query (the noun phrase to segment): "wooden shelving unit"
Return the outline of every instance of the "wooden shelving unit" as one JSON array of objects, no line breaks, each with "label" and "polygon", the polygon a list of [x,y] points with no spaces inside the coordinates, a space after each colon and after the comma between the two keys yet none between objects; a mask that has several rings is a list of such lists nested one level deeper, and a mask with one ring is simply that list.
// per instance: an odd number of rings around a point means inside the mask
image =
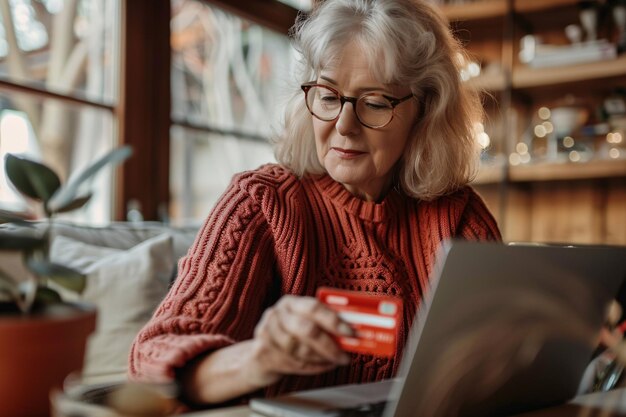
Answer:
[{"label": "wooden shelving unit", "polygon": [[477,77],[470,79],[468,82],[472,87],[481,90],[492,92],[504,91],[507,87],[507,83],[505,74],[501,73],[494,75],[481,75]]},{"label": "wooden shelving unit", "polygon": [[512,74],[512,88],[525,88],[592,80],[596,80],[605,78],[622,76],[626,77],[626,55],[623,55],[613,60],[608,60],[564,66],[533,69],[528,67],[519,67],[514,70]]},{"label": "wooden shelving unit", "polygon": [[476,185],[481,185],[494,184],[499,183],[505,180],[507,167],[501,164],[496,164],[492,165],[482,165],[472,183]]},{"label": "wooden shelving unit", "polygon": [[549,10],[550,9],[565,6],[574,6],[577,4],[577,0],[514,0],[514,8],[515,12],[520,13],[526,13]]},{"label": "wooden shelving unit", "polygon": [[[488,132],[495,140],[496,159],[506,161],[503,165],[482,166],[473,182],[500,224],[505,240],[626,244],[626,159],[598,160],[576,163],[534,163],[527,165],[508,165],[509,154],[521,140],[536,113],[537,108],[544,106],[550,107],[570,95],[596,109],[618,87],[626,87],[626,53],[615,59],[555,67],[533,68],[520,64],[517,60],[520,38],[532,32],[552,44],[567,44],[563,30],[566,25],[579,23],[579,0],[484,0],[458,5],[441,7],[472,56],[476,56],[481,63],[493,64],[503,69],[501,74],[485,74],[470,81],[471,86],[488,92],[485,104],[493,132]],[[605,13],[599,17],[605,19],[603,28],[608,34],[610,17]]]},{"label": "wooden shelving unit", "polygon": [[545,181],[560,180],[582,180],[602,178],[626,178],[626,159],[621,159],[617,160],[596,160],[580,163],[552,163],[524,165],[509,167],[509,180],[515,182]]},{"label": "wooden shelving unit", "polygon": [[[443,5],[441,8],[443,12],[450,21],[461,21],[480,20],[498,17],[505,17],[509,11],[509,6],[507,0],[483,0],[469,3],[449,5]],[[525,13],[538,12],[560,7],[575,6],[578,0],[514,0],[513,10],[517,13]]]},{"label": "wooden shelving unit", "polygon": [[483,0],[472,3],[453,5],[448,5],[442,6],[442,10],[446,16],[450,21],[469,20],[479,20],[505,16],[508,11],[507,0]]}]

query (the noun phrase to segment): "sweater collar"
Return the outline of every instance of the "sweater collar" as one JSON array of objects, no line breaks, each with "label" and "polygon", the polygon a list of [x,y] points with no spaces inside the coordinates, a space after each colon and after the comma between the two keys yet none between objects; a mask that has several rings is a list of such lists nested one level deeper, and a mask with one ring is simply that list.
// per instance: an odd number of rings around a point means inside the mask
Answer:
[{"label": "sweater collar", "polygon": [[380,203],[366,201],[359,198],[352,194],[341,184],[332,179],[329,175],[325,175],[314,178],[314,183],[324,196],[331,200],[334,205],[347,211],[363,220],[375,222],[381,222],[388,219],[390,215],[400,208],[401,194],[396,190],[392,188]]}]

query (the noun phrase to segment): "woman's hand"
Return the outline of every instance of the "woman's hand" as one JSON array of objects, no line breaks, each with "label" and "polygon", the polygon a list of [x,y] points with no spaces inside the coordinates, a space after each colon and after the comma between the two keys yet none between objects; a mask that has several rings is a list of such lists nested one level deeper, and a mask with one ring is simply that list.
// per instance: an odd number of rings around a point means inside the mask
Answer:
[{"label": "woman's hand", "polygon": [[187,399],[198,404],[208,403],[217,404],[263,388],[276,382],[285,375],[293,374],[306,375],[321,373],[349,363],[350,357],[341,350],[332,335],[352,335],[353,331],[348,324],[340,320],[336,313],[313,297],[284,296],[272,307],[266,311],[255,329],[254,338],[233,344],[198,357],[179,371],[179,379]]},{"label": "woman's hand", "polygon": [[314,298],[288,295],[283,297],[272,307],[266,310],[254,332],[252,376],[261,387],[277,382],[283,375],[293,374],[308,375],[326,372],[340,365],[347,365],[350,360],[349,355],[342,351],[332,336],[338,335],[351,336],[353,332],[349,325],[342,321],[335,312]]}]

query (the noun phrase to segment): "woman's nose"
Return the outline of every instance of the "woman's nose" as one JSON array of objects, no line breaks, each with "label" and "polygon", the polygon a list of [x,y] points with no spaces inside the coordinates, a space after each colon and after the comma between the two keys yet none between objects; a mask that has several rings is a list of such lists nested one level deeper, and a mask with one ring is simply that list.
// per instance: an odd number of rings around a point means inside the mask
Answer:
[{"label": "woman's nose", "polygon": [[353,135],[359,132],[362,127],[356,115],[353,103],[349,102],[345,102],[337,120],[335,125],[337,130],[340,135],[344,136],[348,136]]}]

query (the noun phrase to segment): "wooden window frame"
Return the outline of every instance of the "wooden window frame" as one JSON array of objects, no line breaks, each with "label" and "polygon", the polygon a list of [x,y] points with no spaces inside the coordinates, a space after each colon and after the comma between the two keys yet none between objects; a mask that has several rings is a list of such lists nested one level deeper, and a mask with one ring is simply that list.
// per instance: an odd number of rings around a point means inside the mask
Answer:
[{"label": "wooden window frame", "polygon": [[161,218],[169,200],[169,138],[171,97],[169,76],[171,63],[170,40],[170,30],[171,10],[170,1],[138,0],[122,0],[120,48],[121,60],[118,117],[118,136],[121,143],[131,145],[134,150],[134,156],[123,165],[117,188],[115,215],[116,220],[125,220],[128,202],[133,201],[137,202],[145,220],[157,220]]},{"label": "wooden window frame", "polygon": [[[134,156],[119,168],[114,194],[114,220],[125,220],[129,201],[137,202],[145,220],[161,220],[166,217],[169,205],[170,155],[170,127],[175,124],[211,132],[216,131],[208,126],[188,126],[172,120],[170,80],[171,64],[170,26],[171,20],[171,5],[169,0],[121,0],[120,7],[119,83],[118,101],[114,104],[89,100],[73,94],[61,94],[46,90],[37,86],[0,79],[0,91],[4,91],[57,100],[67,103],[96,108],[110,112],[116,117],[118,143],[133,146]],[[297,17],[297,10],[276,0],[202,0],[286,35]]]},{"label": "wooden window frame", "polygon": [[[170,129],[173,123],[180,125],[171,118],[170,68],[171,64],[170,28],[171,12],[170,1],[138,0],[122,0],[121,33],[121,66],[119,104],[117,108],[120,142],[134,147],[135,155],[123,165],[117,188],[115,216],[119,221],[125,219],[127,204],[132,200],[138,202],[145,220],[162,220],[169,206],[170,150]],[[287,34],[298,13],[297,9],[276,0],[203,0],[283,34]],[[194,126],[194,128],[212,132],[210,127]]]}]

